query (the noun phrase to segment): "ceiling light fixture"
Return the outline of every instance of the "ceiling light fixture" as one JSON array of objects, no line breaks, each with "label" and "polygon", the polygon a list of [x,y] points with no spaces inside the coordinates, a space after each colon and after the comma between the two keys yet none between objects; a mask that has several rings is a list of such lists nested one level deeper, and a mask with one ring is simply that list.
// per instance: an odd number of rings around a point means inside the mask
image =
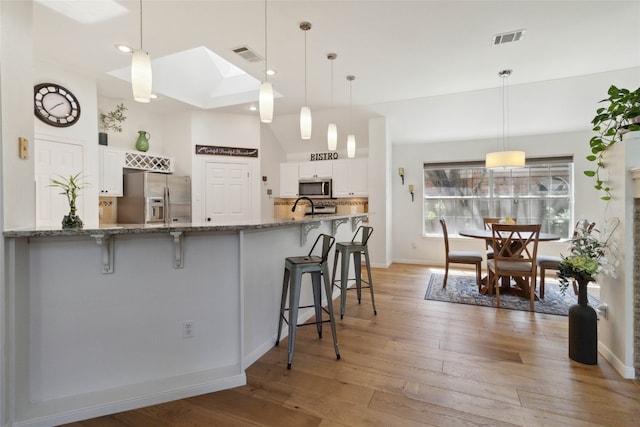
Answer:
[{"label": "ceiling light fixture", "polygon": [[[327,142],[329,151],[335,151],[337,148],[337,125],[334,123],[329,123],[327,133]],[[337,53],[328,53],[327,57],[331,62],[331,90],[330,88],[331,96],[331,107],[333,107],[334,98],[333,95],[333,88],[334,84],[333,79],[333,62],[337,57]]]},{"label": "ceiling light fixture", "polygon": [[260,119],[262,123],[271,123],[273,118],[274,104],[273,88],[271,83],[268,81],[269,71],[268,67],[267,42],[267,0],[264,1],[264,44],[265,42],[264,50],[265,58],[264,65],[265,65],[264,69],[265,75],[264,80],[260,87],[259,96],[259,101]]},{"label": "ceiling light fixture", "polygon": [[508,137],[507,114],[508,88],[506,82],[508,78],[511,74],[513,70],[501,70],[498,74],[502,79],[502,151],[500,151],[500,141],[498,138],[498,151],[492,152],[486,154],[486,162],[485,167],[489,169],[503,168],[507,169],[525,167],[525,155],[524,151],[508,151]]},{"label": "ceiling light fixture", "polygon": [[150,102],[150,98],[152,89],[152,75],[151,62],[149,54],[143,50],[142,12],[142,0],[140,0],[140,48],[133,51],[131,70],[131,80],[134,100],[139,102],[146,103]]},{"label": "ceiling light fixture", "polygon": [[133,51],[134,50],[130,47],[126,45],[122,44],[117,44],[113,46],[120,52],[125,53],[132,53]]},{"label": "ceiling light fixture", "polygon": [[350,113],[350,133],[347,138],[347,158],[354,158],[356,150],[356,143],[355,136],[353,133],[353,128],[352,105],[352,83],[354,79],[355,81],[355,76],[349,75],[346,77],[349,82],[349,91]]},{"label": "ceiling light fixture", "polygon": [[312,25],[308,22],[301,22],[298,27],[305,33],[304,46],[304,92],[305,103],[300,112],[300,126],[301,138],[304,140],[311,138],[312,128],[312,122],[311,111],[308,106],[307,97],[307,31],[311,29]]}]

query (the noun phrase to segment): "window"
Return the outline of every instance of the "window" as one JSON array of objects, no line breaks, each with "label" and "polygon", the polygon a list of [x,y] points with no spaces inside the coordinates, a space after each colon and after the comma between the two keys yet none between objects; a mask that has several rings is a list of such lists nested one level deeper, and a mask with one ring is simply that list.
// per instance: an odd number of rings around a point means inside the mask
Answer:
[{"label": "window", "polygon": [[441,216],[447,220],[448,231],[455,234],[459,230],[465,228],[483,228],[483,217],[515,218],[518,223],[538,223],[542,225],[541,231],[558,234],[563,238],[568,238],[572,221],[573,191],[573,160],[570,156],[560,158],[528,159],[525,168],[488,170],[479,162],[424,164],[424,224],[423,235],[442,234],[438,220]]}]

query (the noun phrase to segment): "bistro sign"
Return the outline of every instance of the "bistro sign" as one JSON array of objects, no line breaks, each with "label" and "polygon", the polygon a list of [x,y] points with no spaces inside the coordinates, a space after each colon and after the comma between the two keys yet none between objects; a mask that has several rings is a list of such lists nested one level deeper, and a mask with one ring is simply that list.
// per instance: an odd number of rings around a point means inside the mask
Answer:
[{"label": "bistro sign", "polygon": [[338,158],[338,153],[336,152],[330,152],[326,153],[311,153],[310,155],[310,159],[311,161],[332,160],[337,160]]},{"label": "bistro sign", "polygon": [[195,150],[195,154],[212,155],[228,156],[247,157],[258,157],[258,149],[252,148],[229,147],[217,146],[196,145]]}]

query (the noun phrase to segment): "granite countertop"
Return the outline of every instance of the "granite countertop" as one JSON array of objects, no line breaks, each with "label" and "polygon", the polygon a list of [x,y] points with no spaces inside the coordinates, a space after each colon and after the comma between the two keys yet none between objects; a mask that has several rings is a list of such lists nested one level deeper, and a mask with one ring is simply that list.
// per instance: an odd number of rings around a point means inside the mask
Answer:
[{"label": "granite countertop", "polygon": [[252,221],[236,224],[215,225],[210,223],[185,223],[163,224],[116,224],[102,225],[97,228],[69,229],[63,229],[55,227],[42,227],[7,230],[3,232],[4,237],[12,238],[19,237],[46,237],[69,236],[90,236],[106,234],[110,235],[125,234],[137,234],[183,232],[207,232],[251,230],[291,226],[322,221],[345,220],[353,218],[367,217],[366,213],[345,215],[331,214],[308,215],[298,218]]}]

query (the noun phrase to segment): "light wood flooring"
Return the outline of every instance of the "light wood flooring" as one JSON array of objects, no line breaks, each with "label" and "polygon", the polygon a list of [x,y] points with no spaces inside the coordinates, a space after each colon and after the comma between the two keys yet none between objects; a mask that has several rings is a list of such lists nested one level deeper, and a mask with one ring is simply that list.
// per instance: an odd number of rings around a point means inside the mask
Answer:
[{"label": "light wood flooring", "polygon": [[145,426],[471,426],[479,425],[557,426],[640,426],[640,384],[634,380],[625,380],[600,356],[598,366],[581,365],[567,358],[567,317],[423,300],[429,272],[426,266],[395,264],[388,269],[373,269],[378,316],[373,316],[368,291],[363,294],[362,304],[358,306],[354,291],[349,292],[345,317],[337,320],[341,360],[335,360],[329,327],[320,341],[313,327],[299,328],[292,370],[286,370],[286,339],[247,369],[247,386],[70,424],[74,427]]}]

